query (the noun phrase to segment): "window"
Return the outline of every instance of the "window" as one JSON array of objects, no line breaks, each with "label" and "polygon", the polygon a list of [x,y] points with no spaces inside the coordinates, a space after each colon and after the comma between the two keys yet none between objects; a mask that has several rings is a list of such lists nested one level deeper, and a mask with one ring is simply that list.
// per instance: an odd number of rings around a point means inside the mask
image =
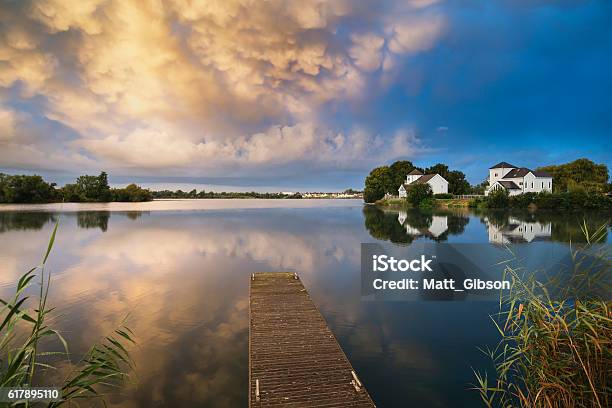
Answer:
[{"label": "window", "polygon": [[534,184],[532,181],[531,186],[532,189],[534,185]]},{"label": "window", "polygon": [[495,172],[494,177],[497,177],[498,175],[498,173],[496,173]]},{"label": "window", "polygon": [[551,182],[549,182],[549,189],[551,186]]},{"label": "window", "polygon": [[519,185],[522,186],[523,184],[522,180],[521,182],[520,180]]}]

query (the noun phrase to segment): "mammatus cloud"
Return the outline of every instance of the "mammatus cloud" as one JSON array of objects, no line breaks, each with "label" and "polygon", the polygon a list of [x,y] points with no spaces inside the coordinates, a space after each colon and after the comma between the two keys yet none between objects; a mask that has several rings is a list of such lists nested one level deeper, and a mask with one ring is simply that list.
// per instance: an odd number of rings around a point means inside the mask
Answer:
[{"label": "mammatus cloud", "polygon": [[0,166],[23,167],[98,168],[106,166],[133,172],[161,169],[180,172],[184,168],[225,172],[220,166],[252,171],[296,162],[331,168],[348,168],[375,154],[378,161],[415,153],[421,147],[409,130],[401,130],[395,135],[380,135],[373,129],[350,130],[321,120],[319,112],[330,104],[364,101],[366,85],[376,80],[379,69],[391,71],[395,61],[431,48],[444,29],[445,19],[431,5],[436,2],[419,0],[384,9],[378,2],[328,1],[284,1],[254,2],[250,0],[190,1],[84,0],[80,1],[40,0],[8,3],[0,12]]}]

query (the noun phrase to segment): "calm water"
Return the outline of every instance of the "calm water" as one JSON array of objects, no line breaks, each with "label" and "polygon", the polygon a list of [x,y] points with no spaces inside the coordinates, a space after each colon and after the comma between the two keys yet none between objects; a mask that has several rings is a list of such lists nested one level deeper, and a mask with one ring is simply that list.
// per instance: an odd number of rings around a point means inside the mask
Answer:
[{"label": "calm water", "polygon": [[473,379],[471,367],[487,368],[487,360],[475,347],[495,343],[498,337],[487,316],[497,310],[494,302],[413,302],[373,303],[360,301],[360,243],[384,241],[403,246],[415,241],[478,242],[554,245],[580,240],[580,223],[584,219],[594,227],[610,220],[606,214],[496,213],[382,211],[351,200],[187,200],[129,204],[0,206],[0,295],[7,296],[22,273],[40,261],[55,220],[60,219],[59,233],[49,263],[53,276],[50,302],[62,315],[55,325],[64,333],[75,356],[86,351],[87,347],[117,326],[126,315],[139,343],[132,353],[137,365],[137,381],[110,398],[111,405],[119,407],[191,406],[242,407],[247,405],[248,353],[248,288],[250,274],[255,271],[297,271],[377,404],[381,407],[405,406],[426,407],[480,407],[479,397],[468,389]]}]

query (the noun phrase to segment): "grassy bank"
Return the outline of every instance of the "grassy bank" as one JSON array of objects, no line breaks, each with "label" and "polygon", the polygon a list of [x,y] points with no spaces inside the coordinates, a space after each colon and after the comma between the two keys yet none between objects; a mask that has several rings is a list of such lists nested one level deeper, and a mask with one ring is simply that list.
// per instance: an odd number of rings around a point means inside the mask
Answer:
[{"label": "grassy bank", "polygon": [[[453,198],[449,199],[437,199],[433,198],[433,208],[468,208],[472,199]],[[400,208],[414,208],[406,199],[400,198],[384,198],[375,202],[376,205],[381,207]]]}]

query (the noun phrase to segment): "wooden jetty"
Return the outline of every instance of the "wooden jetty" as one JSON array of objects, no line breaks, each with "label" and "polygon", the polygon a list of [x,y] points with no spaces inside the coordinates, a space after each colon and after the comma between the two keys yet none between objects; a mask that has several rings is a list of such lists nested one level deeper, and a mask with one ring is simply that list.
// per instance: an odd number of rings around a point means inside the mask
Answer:
[{"label": "wooden jetty", "polygon": [[249,407],[376,407],[365,388],[297,275],[293,273],[254,273],[251,278],[250,286],[249,377]]}]

